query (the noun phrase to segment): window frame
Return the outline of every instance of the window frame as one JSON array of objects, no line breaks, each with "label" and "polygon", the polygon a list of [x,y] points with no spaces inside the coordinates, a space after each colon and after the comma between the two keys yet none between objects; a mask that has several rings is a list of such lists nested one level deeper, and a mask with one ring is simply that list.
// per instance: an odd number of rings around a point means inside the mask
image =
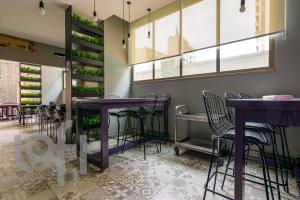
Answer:
[{"label": "window frame", "polygon": [[[182,74],[183,70],[183,56],[185,53],[189,53],[194,52],[200,50],[195,50],[179,54],[180,55],[170,56],[165,58],[159,59],[155,59],[150,61],[139,63],[132,65],[132,82],[135,83],[155,82],[158,81],[179,80],[191,79],[198,78],[203,78],[218,77],[232,75],[236,75],[253,73],[274,72],[275,70],[274,62],[275,46],[275,39],[270,37],[269,40],[269,65],[264,67],[252,68],[236,70],[224,71],[220,71],[220,62],[221,60],[219,50],[219,46],[216,53],[216,72],[199,74],[185,75]],[[175,57],[180,57],[180,72],[179,76],[164,78],[155,78],[155,61],[156,61],[173,58],[177,58]],[[145,63],[150,63],[148,62],[152,62],[152,79],[142,80],[134,80],[134,66],[137,65]]]},{"label": "window frame", "polygon": [[[220,45],[221,31],[221,0],[216,0],[216,6],[217,4],[216,11],[217,16],[216,19],[216,39],[217,45],[209,47],[183,52],[183,43],[182,45],[183,31],[182,29],[183,25],[183,0],[177,0],[180,1],[179,18],[179,29],[180,35],[179,50],[180,53],[176,55],[168,56],[162,58],[156,59],[155,56],[155,20],[151,21],[152,25],[151,32],[152,30],[153,55],[153,59],[145,62],[137,63],[131,65],[132,71],[132,82],[134,83],[153,82],[157,81],[178,80],[188,79],[195,78],[217,77],[222,76],[244,74],[248,73],[271,72],[275,71],[274,61],[275,47],[275,40],[271,35],[269,38],[269,59],[268,66],[259,67],[255,68],[250,67],[246,67],[246,69],[231,70],[225,71],[221,71],[220,47],[224,45],[231,44],[262,37],[268,36],[269,34],[260,35],[250,38],[240,40],[226,43]],[[216,53],[216,72],[199,74],[183,75],[183,55],[185,54],[194,52],[210,48],[217,48]],[[160,61],[166,59],[175,58],[180,57],[180,66],[179,72],[180,72],[179,76],[170,77],[166,78],[155,78],[155,61]],[[145,63],[149,63],[152,62],[152,69],[153,67],[152,74],[152,79],[142,80],[134,80],[134,66]],[[278,32],[272,33],[277,34]]]}]

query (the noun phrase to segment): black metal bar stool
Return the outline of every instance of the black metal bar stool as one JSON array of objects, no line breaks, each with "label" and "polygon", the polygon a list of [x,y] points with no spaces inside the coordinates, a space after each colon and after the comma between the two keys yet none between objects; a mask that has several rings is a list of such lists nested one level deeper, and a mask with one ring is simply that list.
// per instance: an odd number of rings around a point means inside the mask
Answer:
[{"label": "black metal bar stool", "polygon": [[[282,174],[282,171],[285,171],[285,182],[283,179],[283,175],[281,174],[282,179],[282,183],[286,192],[289,193],[288,170],[291,170],[292,175],[293,173],[293,165],[288,146],[286,135],[286,127],[284,126],[275,126],[267,124],[253,123],[248,123],[245,125],[249,128],[261,127],[259,128],[262,130],[270,129],[273,134],[274,145],[278,153],[278,149],[277,139],[276,135],[279,135],[279,140],[281,147],[283,162],[283,167],[279,159],[279,166]],[[239,97],[243,99],[249,99],[253,98],[253,96],[249,94],[243,92],[239,94]]]},{"label": "black metal bar stool", "polygon": [[[281,196],[280,191],[280,186],[286,187],[285,186],[285,184],[283,176],[283,171],[280,165],[279,156],[278,150],[275,137],[276,137],[274,129],[271,125],[267,124],[259,123],[246,122],[245,127],[246,129],[259,131],[267,135],[265,136],[271,139],[272,148],[272,152],[274,163],[275,174],[276,182],[272,181],[272,183],[276,184],[278,193],[278,197],[280,200]],[[229,111],[230,118],[233,124],[235,124],[235,113],[234,108],[231,108],[227,107],[228,113]],[[226,92],[225,94],[225,98],[226,100],[235,99],[239,99],[239,97],[231,93]],[[253,149],[251,149],[251,145],[249,145],[247,150],[246,153],[246,165],[248,160],[250,151],[256,151]],[[280,172],[281,178],[281,183],[279,182],[278,171],[277,172],[278,167]],[[247,175],[260,179],[263,179],[260,177],[248,174]],[[228,170],[228,166],[227,165],[226,171]],[[224,185],[224,181],[223,179],[223,183]]]},{"label": "black metal bar stool", "polygon": [[[232,154],[234,143],[234,134],[235,136],[234,124],[231,122],[229,114],[225,106],[222,98],[208,91],[203,91],[204,102],[210,127],[214,134],[213,147],[213,152],[208,173],[207,180],[204,186],[205,190],[203,199],[205,199],[208,191],[221,196],[228,199],[233,199],[220,193],[215,190],[216,186],[217,176],[218,174],[222,174],[228,176],[235,176],[224,172],[218,172],[218,163],[216,166],[215,172],[211,174],[212,167],[215,155],[215,148],[219,149],[223,141],[232,141],[232,146],[230,154]],[[270,189],[272,200],[274,197],[273,190],[268,167],[265,156],[265,146],[270,146],[271,142],[264,134],[258,131],[245,129],[245,144],[250,145],[255,145],[259,150],[263,172],[263,178],[266,194],[266,199],[270,199],[269,194],[269,189]],[[213,190],[207,186],[214,176]],[[219,153],[217,153],[217,163],[219,162]],[[228,162],[232,161],[230,156]]]}]

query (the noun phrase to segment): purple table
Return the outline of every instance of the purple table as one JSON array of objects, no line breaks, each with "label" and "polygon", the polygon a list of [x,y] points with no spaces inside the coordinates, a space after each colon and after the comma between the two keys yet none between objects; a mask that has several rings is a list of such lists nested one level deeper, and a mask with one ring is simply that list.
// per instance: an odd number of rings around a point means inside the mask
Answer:
[{"label": "purple table", "polygon": [[18,105],[16,104],[0,104],[0,120],[7,120],[12,119],[12,120],[16,118],[17,116],[17,111]]},{"label": "purple table", "polygon": [[272,100],[252,99],[237,99],[235,100],[227,100],[227,106],[235,108],[235,130],[236,128],[235,137],[235,159],[234,163],[235,169],[235,188],[234,199],[239,200],[243,199],[244,187],[243,177],[244,175],[244,148],[245,150],[244,141],[244,137],[245,133],[244,130],[245,122],[249,122],[268,123],[275,125],[288,126],[300,126],[300,99],[296,99],[289,101],[276,101]]},{"label": "purple table", "polygon": [[[82,99],[76,101],[77,105],[76,131],[77,145],[77,155],[79,155],[80,149],[79,141],[79,137],[83,132],[83,123],[82,125],[84,115],[88,112],[93,111],[99,112],[101,119],[101,142],[101,149],[99,153],[91,154],[87,156],[88,162],[94,164],[103,170],[109,166],[109,155],[117,152],[118,151],[117,147],[109,148],[108,143],[108,121],[109,115],[108,113],[109,109],[128,108],[137,107],[143,104],[149,105],[158,103],[164,105],[164,129],[165,133],[168,133],[168,107],[167,102],[162,102],[164,101],[158,102],[153,100],[149,100],[137,98],[128,98],[126,99]],[[134,143],[130,143],[125,146],[124,150],[128,150],[136,145]]]}]

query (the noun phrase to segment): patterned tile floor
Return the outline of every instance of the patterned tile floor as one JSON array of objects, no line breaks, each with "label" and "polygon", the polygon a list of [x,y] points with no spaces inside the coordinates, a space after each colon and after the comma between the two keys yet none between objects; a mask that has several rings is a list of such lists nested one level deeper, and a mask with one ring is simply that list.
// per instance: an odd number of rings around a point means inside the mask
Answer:
[{"label": "patterned tile floor", "polygon": [[[87,174],[81,176],[79,168],[79,162],[76,158],[74,148],[69,147],[65,150],[64,155],[66,161],[65,165],[64,176],[65,183],[60,186],[57,182],[57,172],[56,168],[57,160],[56,153],[53,158],[42,163],[35,163],[25,152],[26,143],[29,136],[36,134],[36,127],[30,126],[25,128],[16,126],[16,123],[6,122],[0,122],[0,156],[1,160],[0,165],[0,199],[8,200],[12,199],[22,200],[26,199],[41,200],[67,199],[90,200],[144,200],[148,199],[155,200],[195,200],[202,199],[204,191],[203,186],[205,182],[208,170],[209,158],[194,152],[186,151],[179,157],[174,156],[173,148],[168,145],[163,145],[161,154],[157,154],[154,147],[149,146],[147,152],[147,161],[143,160],[143,151],[136,148],[121,154],[117,154],[110,157],[110,167],[103,172],[91,165],[88,165]],[[21,146],[22,160],[27,164],[33,168],[33,172],[25,172],[17,166],[15,156],[16,150],[13,145],[14,135],[20,135],[22,140]],[[246,182],[246,193],[245,198],[251,200],[266,199],[263,186]],[[227,178],[225,186],[223,190],[219,189],[222,181],[222,176],[218,176],[217,183],[217,191],[230,196],[233,194],[233,182],[232,178]],[[297,199],[296,185],[294,179],[290,176],[290,186],[291,194],[287,194],[282,191],[282,199]],[[32,148],[36,154],[43,154],[47,148],[46,144],[39,142],[35,142]],[[247,172],[254,174],[260,174],[261,170],[257,164],[253,163],[249,163],[247,167]],[[215,199],[218,200],[224,198],[208,193],[206,200],[211,200]]]}]

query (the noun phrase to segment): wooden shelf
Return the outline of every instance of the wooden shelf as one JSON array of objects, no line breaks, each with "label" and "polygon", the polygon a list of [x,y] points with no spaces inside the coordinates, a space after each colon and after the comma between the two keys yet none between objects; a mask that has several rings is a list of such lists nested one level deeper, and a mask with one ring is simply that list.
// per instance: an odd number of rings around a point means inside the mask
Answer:
[{"label": "wooden shelf", "polygon": [[75,62],[76,62],[82,65],[96,67],[100,68],[104,66],[104,63],[101,61],[96,61],[89,59],[82,58],[74,56],[72,56],[72,61]]},{"label": "wooden shelf", "polygon": [[21,94],[21,98],[41,98],[41,96],[22,96]]},{"label": "wooden shelf", "polygon": [[73,30],[80,33],[87,35],[89,35],[96,36],[94,35],[101,36],[102,38],[103,34],[103,30],[94,28],[78,22],[76,20],[72,19],[72,30]]},{"label": "wooden shelf", "polygon": [[20,72],[22,73],[31,74],[37,75],[41,75],[41,71],[39,72],[31,72],[23,71],[21,68]]},{"label": "wooden shelf", "polygon": [[89,51],[98,52],[96,53],[100,52],[103,52],[103,46],[94,44],[87,42],[75,37],[72,37],[72,43],[81,49]]},{"label": "wooden shelf", "polygon": [[21,86],[21,89],[24,90],[41,90],[41,88],[25,88]]},{"label": "wooden shelf", "polygon": [[77,92],[72,91],[72,97],[83,97],[81,98],[86,97],[95,97],[102,98],[105,96],[102,94],[89,93],[85,93]]},{"label": "wooden shelf", "polygon": [[41,80],[21,80],[19,81],[26,82],[41,82]]},{"label": "wooden shelf", "polygon": [[73,74],[72,77],[72,79],[83,80],[83,81],[98,82],[102,82],[104,81],[103,77],[89,76],[85,76]]}]

